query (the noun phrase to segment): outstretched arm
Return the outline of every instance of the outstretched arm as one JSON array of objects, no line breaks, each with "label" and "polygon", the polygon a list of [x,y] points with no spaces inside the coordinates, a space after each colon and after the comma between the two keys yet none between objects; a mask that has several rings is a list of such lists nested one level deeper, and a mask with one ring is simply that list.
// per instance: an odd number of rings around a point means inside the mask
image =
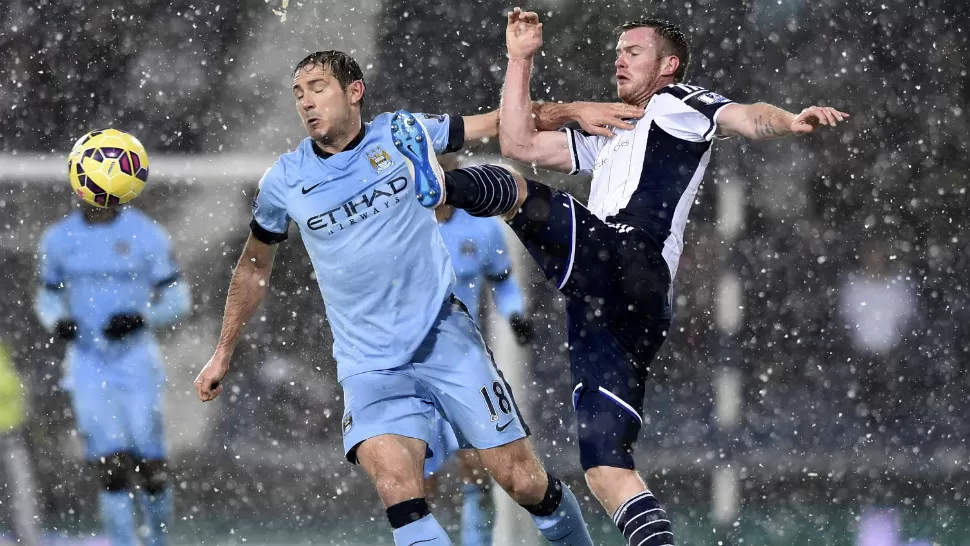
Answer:
[{"label": "outstretched arm", "polygon": [[754,104],[731,104],[724,107],[717,115],[718,134],[722,136],[741,136],[755,140],[779,138],[794,134],[803,134],[811,132],[820,125],[834,126],[850,116],[831,107],[812,106],[803,110],[800,114],[796,115],[768,103],[756,103]]},{"label": "outstretched arm", "polygon": [[223,388],[219,383],[227,372],[232,354],[248,320],[252,317],[267,292],[277,247],[260,241],[251,234],[246,243],[239,261],[233,273],[227,297],[221,332],[215,353],[196,379],[195,385],[199,398],[204,401],[212,400],[220,394]]}]

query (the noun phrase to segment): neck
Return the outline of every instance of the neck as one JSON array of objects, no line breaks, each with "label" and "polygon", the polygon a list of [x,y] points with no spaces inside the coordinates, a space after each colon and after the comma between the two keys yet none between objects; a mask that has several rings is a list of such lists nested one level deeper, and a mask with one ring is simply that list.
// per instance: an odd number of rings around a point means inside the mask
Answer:
[{"label": "neck", "polygon": [[121,211],[117,208],[96,208],[92,206],[87,206],[81,211],[86,222],[90,224],[105,223],[113,221]]},{"label": "neck", "polygon": [[315,145],[323,151],[329,154],[336,154],[344,151],[347,147],[357,136],[361,132],[362,122],[361,118],[358,116],[350,120],[350,121],[345,127],[335,133],[334,138],[323,138],[314,140]]},{"label": "neck", "polygon": [[658,91],[675,82],[672,78],[664,77],[659,79],[641,95],[637,95],[630,103],[644,109],[647,104]]},{"label": "neck", "polygon": [[454,207],[449,205],[441,205],[435,209],[436,220],[441,223],[444,223],[450,220],[453,215],[455,211]]}]

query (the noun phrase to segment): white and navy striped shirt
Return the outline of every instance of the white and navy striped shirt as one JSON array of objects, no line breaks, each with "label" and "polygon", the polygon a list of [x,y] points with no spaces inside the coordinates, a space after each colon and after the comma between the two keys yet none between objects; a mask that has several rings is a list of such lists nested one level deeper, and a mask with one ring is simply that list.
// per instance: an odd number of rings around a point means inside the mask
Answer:
[{"label": "white and navy striped shirt", "polygon": [[663,255],[673,278],[684,246],[683,236],[689,212],[708,164],[719,112],[732,101],[722,96],[699,87],[682,84],[671,84],[657,92],[648,103],[643,117],[636,121],[633,130],[614,130],[614,138],[597,137],[581,131],[566,129],[572,160],[572,174],[593,173],[592,184],[588,205],[590,211],[605,222],[630,226],[644,230],[664,243]]}]

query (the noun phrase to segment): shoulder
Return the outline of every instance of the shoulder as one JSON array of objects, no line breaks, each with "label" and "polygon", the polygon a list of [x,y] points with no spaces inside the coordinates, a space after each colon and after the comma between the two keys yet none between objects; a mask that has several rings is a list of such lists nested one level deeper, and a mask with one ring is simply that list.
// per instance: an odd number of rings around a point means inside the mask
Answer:
[{"label": "shoulder", "polygon": [[138,209],[129,207],[122,212],[122,220],[132,226],[139,232],[146,234],[150,242],[168,241],[168,233],[166,229],[152,217]]},{"label": "shoulder", "polygon": [[81,216],[79,211],[75,211],[71,213],[50,225],[42,232],[40,239],[40,245],[47,247],[54,245],[60,240],[66,237],[68,232],[80,225],[80,220]]},{"label": "shoulder", "polygon": [[668,85],[657,92],[658,106],[663,106],[669,108],[687,108],[697,110],[714,105],[729,103],[730,99],[703,87],[681,83]]}]

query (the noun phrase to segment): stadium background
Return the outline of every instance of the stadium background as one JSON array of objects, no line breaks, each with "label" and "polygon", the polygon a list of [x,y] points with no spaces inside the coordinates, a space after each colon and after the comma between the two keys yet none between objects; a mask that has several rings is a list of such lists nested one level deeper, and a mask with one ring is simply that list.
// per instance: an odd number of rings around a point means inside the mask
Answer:
[{"label": "stadium background", "polygon": [[[548,100],[613,100],[613,25],[649,14],[670,18],[689,30],[695,48],[688,79],[739,101],[765,100],[795,111],[812,103],[831,104],[853,114],[848,125],[802,139],[762,143],[721,141],[694,209],[675,291],[675,327],[657,364],[638,456],[653,485],[670,504],[681,543],[852,545],[869,509],[895,510],[905,539],[920,537],[942,544],[970,544],[968,354],[967,195],[968,5],[938,0],[599,2],[548,0],[530,5],[544,16],[546,41],[533,81],[534,98]],[[474,113],[496,107],[504,70],[504,12],[511,6],[497,2],[306,2],[290,4],[285,23],[265,0],[101,2],[1,0],[0,10],[0,241],[5,285],[0,292],[0,337],[10,345],[31,397],[27,436],[39,483],[44,528],[69,538],[94,529],[94,484],[82,465],[66,396],[57,387],[62,346],[50,343],[31,313],[37,236],[75,204],[62,169],[75,138],[95,127],[114,126],[138,134],[158,166],[138,204],[171,230],[196,299],[193,314],[177,331],[163,333],[169,364],[169,428],[177,477],[176,544],[388,544],[389,534],[378,499],[363,474],[341,460],[339,441],[341,403],[330,356],[331,341],[305,254],[295,236],[282,247],[271,297],[242,344],[228,395],[206,407],[192,400],[191,381],[214,345],[231,268],[247,232],[249,198],[262,170],[303,136],[287,91],[290,67],[308,51],[333,48],[353,52],[366,73],[366,116],[401,107],[427,112]],[[542,326],[537,346],[519,361],[499,363],[523,375],[519,389],[546,461],[585,494],[571,438],[561,304],[526,260],[520,260],[533,312]],[[890,313],[899,320],[884,352],[861,350],[840,306],[851,274],[879,263],[894,282],[881,300],[908,302]],[[733,476],[740,511],[711,499],[722,470]],[[588,497],[586,514],[603,544],[620,544]],[[457,523],[452,495],[443,494],[438,512],[445,523]],[[9,528],[9,490],[0,482],[0,530]],[[740,388],[727,404],[718,401],[719,383]],[[737,424],[731,425],[721,408],[736,408]],[[577,180],[549,179],[576,190]],[[494,151],[494,146],[474,149],[480,158]]]}]

